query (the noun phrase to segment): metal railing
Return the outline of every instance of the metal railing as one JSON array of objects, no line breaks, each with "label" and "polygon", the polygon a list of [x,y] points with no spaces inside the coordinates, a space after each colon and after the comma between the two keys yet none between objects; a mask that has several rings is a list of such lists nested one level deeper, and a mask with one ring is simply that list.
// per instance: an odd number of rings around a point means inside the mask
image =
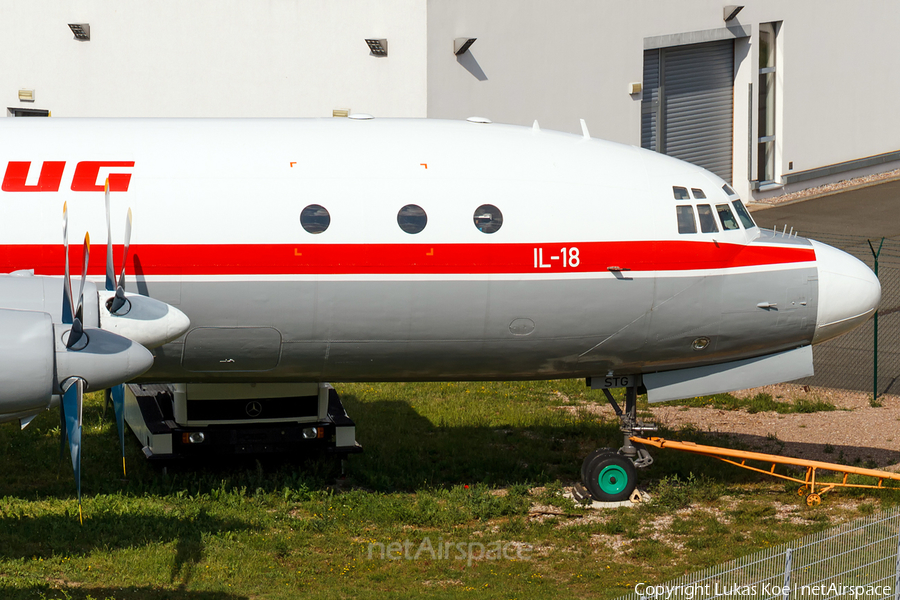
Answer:
[{"label": "metal railing", "polygon": [[877,316],[851,332],[818,345],[814,349],[814,376],[796,382],[807,385],[870,392],[874,401],[883,394],[900,394],[900,240],[879,238],[870,240],[864,237],[839,234],[803,232],[804,236],[824,242],[850,253],[877,270],[882,287],[882,300]]},{"label": "metal railing", "polygon": [[663,583],[639,583],[633,591],[618,600],[704,600],[746,598],[779,600],[802,599],[830,600],[838,598],[900,600],[900,507],[896,507],[779,546],[770,548]]}]

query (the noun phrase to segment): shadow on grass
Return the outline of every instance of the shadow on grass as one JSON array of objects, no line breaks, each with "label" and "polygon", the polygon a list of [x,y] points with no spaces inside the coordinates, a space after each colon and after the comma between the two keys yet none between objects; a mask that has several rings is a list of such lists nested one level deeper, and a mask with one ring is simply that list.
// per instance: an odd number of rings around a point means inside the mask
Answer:
[{"label": "shadow on grass", "polygon": [[566,481],[577,477],[583,456],[595,447],[612,444],[621,437],[616,423],[602,423],[595,420],[579,420],[563,426],[556,424],[537,424],[524,427],[500,426],[446,426],[434,423],[419,414],[405,401],[360,402],[352,395],[344,395],[342,401],[357,423],[357,438],[364,448],[363,455],[352,456],[348,462],[348,475],[353,483],[377,491],[412,491],[426,487],[441,487],[462,484],[483,483],[493,486],[505,486],[517,484],[541,484],[560,479]]},{"label": "shadow on grass", "polygon": [[26,589],[12,589],[0,584],[0,595],[5,600],[125,600],[249,600],[249,596],[222,592],[211,592],[172,590],[164,590],[148,587],[93,587],[85,586],[54,588],[48,584],[30,587]]},{"label": "shadow on grass", "polygon": [[191,516],[140,515],[140,508],[125,507],[121,512],[93,515],[87,514],[83,526],[79,524],[77,514],[59,514],[40,516],[7,516],[0,519],[0,558],[49,558],[55,556],[87,555],[97,549],[130,548],[175,541],[176,553],[171,574],[172,581],[188,582],[195,566],[202,560],[204,551],[202,539],[204,534],[220,534],[250,530],[250,526],[241,522],[212,517],[202,510]]},{"label": "shadow on grass", "polygon": [[[356,435],[365,453],[350,456],[344,465],[347,479],[339,479],[337,487],[359,487],[380,492],[410,492],[426,488],[478,483],[501,487],[520,484],[539,485],[559,480],[565,483],[579,480],[582,458],[597,447],[621,447],[622,437],[617,422],[591,417],[559,419],[551,406],[522,402],[522,409],[535,417],[522,419],[524,426],[492,426],[484,416],[470,415],[456,420],[464,425],[437,424],[417,411],[409,397],[364,402],[351,393],[344,393],[341,400],[357,424]],[[284,499],[303,500],[334,490],[341,466],[336,460],[319,457],[225,457],[211,462],[170,464],[166,473],[146,462],[131,435],[126,439],[129,480],[120,480],[118,437],[113,427],[87,429],[84,446],[83,489],[86,495],[121,494],[132,498],[180,493],[215,496],[219,493],[251,496],[258,492],[286,494]],[[53,432],[57,417],[53,412],[42,415],[25,432],[6,424],[0,428],[0,455],[5,463],[0,482],[0,497],[68,499],[75,495],[70,466],[59,458],[59,443]],[[725,484],[761,480],[765,478],[711,458],[674,451],[651,449],[655,464],[638,472],[640,482],[647,483],[672,475],[704,474]],[[741,434],[725,437],[693,430],[662,430],[653,434],[668,438],[796,456],[822,449],[823,444],[785,444],[776,440]],[[865,461],[867,448],[834,447],[832,462],[853,462],[861,455]],[[86,423],[100,423],[102,416],[99,401],[85,406]],[[178,555],[193,556],[196,546],[185,542]],[[887,460],[875,460],[880,467],[900,458],[900,453],[893,452]],[[450,403],[441,409],[445,415],[455,407]],[[433,407],[426,414],[442,413]]]}]

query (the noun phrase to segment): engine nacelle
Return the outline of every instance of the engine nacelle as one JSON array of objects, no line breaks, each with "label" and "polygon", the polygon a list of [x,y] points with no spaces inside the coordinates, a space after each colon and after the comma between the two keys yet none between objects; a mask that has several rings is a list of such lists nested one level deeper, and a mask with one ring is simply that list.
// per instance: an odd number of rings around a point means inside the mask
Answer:
[{"label": "engine nacelle", "polygon": [[48,313],[31,311],[0,309],[0,405],[0,422],[23,418],[37,413],[49,406],[55,383],[54,362],[54,329],[51,317]]},{"label": "engine nacelle", "polygon": [[54,325],[56,349],[56,376],[54,384],[54,393],[63,394],[62,384],[72,377],[77,377],[85,381],[85,391],[95,391],[108,388],[133,379],[147,371],[153,365],[153,354],[143,346],[125,337],[97,328],[85,329],[82,339],[71,348],[65,348],[71,326],[67,325]]},{"label": "engine nacelle", "polygon": [[115,291],[98,290],[100,327],[107,331],[113,332],[139,343],[148,348],[155,348],[174,340],[186,333],[190,326],[190,321],[185,314],[173,306],[146,296],[125,292],[126,304],[114,314],[109,309],[115,295]]},{"label": "engine nacelle", "polygon": [[[48,313],[54,323],[62,323],[63,283],[64,277],[43,276],[35,275],[29,271],[21,271],[8,275],[0,275],[0,308],[33,311]],[[100,327],[100,318],[97,303],[93,299],[97,297],[97,287],[92,281],[86,281],[84,291],[83,326],[88,327]],[[73,281],[73,292],[76,296],[75,301],[77,303],[79,281]]]},{"label": "engine nacelle", "polygon": [[[186,333],[190,326],[190,321],[184,313],[169,304],[138,294],[126,292],[126,305],[115,313],[110,313],[109,306],[116,292],[99,289],[95,283],[86,280],[84,292],[83,325],[87,327],[97,327],[132,340],[148,348],[155,348],[174,340]],[[0,275],[0,308],[47,312],[55,323],[62,323],[63,277],[33,275],[31,271],[22,271],[7,275]],[[78,282],[73,282],[73,290],[77,304]]]}]

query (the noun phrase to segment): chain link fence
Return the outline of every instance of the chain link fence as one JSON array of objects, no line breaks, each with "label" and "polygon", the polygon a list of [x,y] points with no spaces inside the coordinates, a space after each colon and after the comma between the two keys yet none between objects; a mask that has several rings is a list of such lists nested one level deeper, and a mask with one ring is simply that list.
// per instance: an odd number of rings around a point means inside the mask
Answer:
[{"label": "chain link fence", "polygon": [[637,584],[634,591],[617,600],[702,600],[747,598],[773,600],[824,599],[846,598],[856,600],[900,600],[900,508],[895,508],[875,514],[771,548],[662,583]]},{"label": "chain link fence", "polygon": [[[885,394],[900,394],[900,239],[868,239],[864,237],[840,234],[808,232],[803,231],[802,235],[836,247],[855,256],[871,267],[875,266],[873,250],[880,253],[878,257],[878,273],[882,288],[882,300],[876,319],[871,319],[855,330],[813,347],[815,376],[795,382],[807,385],[861,391],[874,393],[876,397]],[[876,343],[876,322],[877,326],[877,348]]]}]

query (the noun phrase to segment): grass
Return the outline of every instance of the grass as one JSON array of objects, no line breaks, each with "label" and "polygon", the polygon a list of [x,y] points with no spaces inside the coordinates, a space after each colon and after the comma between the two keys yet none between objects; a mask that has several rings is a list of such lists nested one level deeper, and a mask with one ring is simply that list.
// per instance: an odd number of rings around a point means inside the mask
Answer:
[{"label": "grass", "polygon": [[[638,474],[654,503],[596,513],[578,507],[561,494],[578,476],[581,458],[595,447],[620,445],[618,422],[598,419],[588,408],[603,398],[578,380],[518,383],[351,384],[338,386],[366,453],[351,457],[341,478],[340,465],[323,458],[227,462],[171,466],[165,472],[144,461],[135,440],[127,438],[128,480],[122,480],[115,427],[102,416],[102,400],[91,395],[85,407],[83,482],[85,525],[79,527],[70,465],[59,460],[58,413],[42,414],[23,432],[14,424],[0,425],[0,450],[5,464],[0,482],[0,597],[6,599],[149,600],[215,600],[313,598],[478,598],[618,597],[639,581],[657,582],[806,534],[900,500],[896,492],[846,494],[845,502],[826,502],[812,510],[803,505],[795,489],[701,456],[656,450],[654,465]],[[660,432],[667,437],[710,442],[697,431]],[[456,558],[461,543],[468,557]]]},{"label": "grass", "polygon": [[719,394],[711,396],[672,401],[659,404],[663,405],[714,408],[726,410],[744,410],[751,414],[769,411],[781,414],[798,413],[811,413],[838,410],[832,403],[824,401],[799,398],[791,402],[783,402],[773,398],[769,393],[759,393],[752,397],[746,398],[740,398],[727,394]]}]

